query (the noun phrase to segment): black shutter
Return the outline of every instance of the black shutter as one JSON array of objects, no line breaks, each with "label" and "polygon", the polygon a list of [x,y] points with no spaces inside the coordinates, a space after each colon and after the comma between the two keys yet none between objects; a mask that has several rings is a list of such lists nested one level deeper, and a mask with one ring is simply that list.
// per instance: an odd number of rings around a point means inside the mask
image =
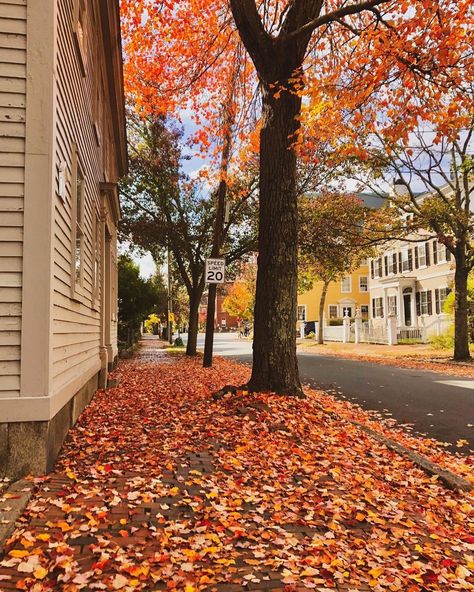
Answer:
[{"label": "black shutter", "polygon": [[413,269],[413,260],[412,249],[409,249],[408,252],[408,266],[410,271],[414,270]]},{"label": "black shutter", "polygon": [[428,310],[428,314],[431,315],[433,314],[432,301],[432,292],[433,291],[429,290],[427,292],[427,300]]},{"label": "black shutter", "polygon": [[420,296],[420,292],[416,292],[416,310],[417,316],[421,316]]},{"label": "black shutter", "polygon": [[435,306],[436,314],[440,314],[440,291],[439,289],[435,289]]},{"label": "black shutter", "polygon": [[372,299],[372,315],[374,319],[376,316],[376,308],[375,299],[376,298]]},{"label": "black shutter", "polygon": [[388,273],[388,256],[384,256],[384,260],[385,274],[387,277]]},{"label": "black shutter", "polygon": [[438,263],[438,242],[437,240],[433,240],[433,263],[436,264]]},{"label": "black shutter", "polygon": [[374,260],[371,260],[370,263],[371,274],[371,278],[374,279]]},{"label": "black shutter", "polygon": [[427,242],[425,243],[425,247],[426,265],[429,266],[430,266],[430,251],[429,242]]},{"label": "black shutter", "polygon": [[400,251],[398,254],[398,267],[399,273],[402,273],[403,269],[402,268],[402,256]]},{"label": "black shutter", "polygon": [[381,278],[382,276],[382,259],[381,257],[377,259],[377,277]]},{"label": "black shutter", "polygon": [[415,268],[418,269],[419,265],[418,247],[417,245],[415,248]]},{"label": "black shutter", "polygon": [[450,250],[446,247],[445,246],[446,252],[446,261],[451,261],[451,255],[452,255]]}]

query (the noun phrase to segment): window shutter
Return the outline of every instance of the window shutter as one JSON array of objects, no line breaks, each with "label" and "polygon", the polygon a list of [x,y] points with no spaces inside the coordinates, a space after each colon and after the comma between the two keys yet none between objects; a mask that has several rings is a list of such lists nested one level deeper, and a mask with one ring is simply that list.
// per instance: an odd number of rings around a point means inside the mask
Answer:
[{"label": "window shutter", "polygon": [[382,268],[382,258],[380,257],[377,261],[377,274],[379,278],[382,277],[383,273]]},{"label": "window shutter", "polygon": [[388,256],[384,256],[384,260],[385,274],[387,277],[388,273]]},{"label": "window shutter", "polygon": [[415,249],[415,268],[418,269],[419,265],[419,259],[418,250],[418,246],[416,246]]},{"label": "window shutter", "polygon": [[437,240],[433,240],[433,263],[436,264],[438,263],[438,244]]},{"label": "window shutter", "polygon": [[429,266],[430,266],[430,251],[429,242],[427,242],[425,243],[425,247],[426,265]]},{"label": "window shutter", "polygon": [[393,265],[394,273],[397,274],[397,255],[395,254],[392,255],[393,259]]},{"label": "window shutter", "polygon": [[451,259],[452,255],[450,250],[446,247],[445,246],[446,252],[446,261],[451,261]]},{"label": "window shutter", "polygon": [[374,279],[374,260],[371,260],[370,262],[371,278],[372,279]]},{"label": "window shutter", "polygon": [[376,314],[376,303],[375,299],[376,298],[372,299],[372,317],[375,318]]},{"label": "window shutter", "polygon": [[400,273],[402,273],[403,269],[402,268],[402,256],[400,251],[398,254],[398,268]]},{"label": "window shutter", "polygon": [[436,314],[440,314],[440,291],[439,289],[435,289],[435,306]]},{"label": "window shutter", "polygon": [[409,249],[408,252],[408,266],[410,271],[414,270],[413,269],[413,258],[412,249]]},{"label": "window shutter", "polygon": [[416,310],[417,316],[421,316],[420,296],[420,292],[416,292]]},{"label": "window shutter", "polygon": [[428,290],[427,293],[427,300],[428,310],[428,314],[431,315],[433,314],[432,301],[432,290]]}]

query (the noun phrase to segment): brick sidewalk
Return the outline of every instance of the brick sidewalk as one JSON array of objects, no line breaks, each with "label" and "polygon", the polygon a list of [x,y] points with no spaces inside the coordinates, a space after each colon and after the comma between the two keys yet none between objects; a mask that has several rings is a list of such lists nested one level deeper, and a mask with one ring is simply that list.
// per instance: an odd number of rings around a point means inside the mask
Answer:
[{"label": "brick sidewalk", "polygon": [[209,394],[225,382],[237,383],[247,370],[218,359],[216,367],[203,373],[199,363],[166,356],[159,342],[147,341],[136,360],[119,366],[120,381],[117,388],[98,393],[71,433],[54,473],[41,481],[19,527],[6,548],[0,568],[0,590],[24,589],[39,592],[50,590],[167,590],[235,592],[242,590],[368,592],[402,591],[410,592],[474,590],[466,556],[474,549],[469,533],[470,498],[446,490],[362,432],[313,408],[311,401],[284,401],[281,397],[237,395],[213,402]]}]

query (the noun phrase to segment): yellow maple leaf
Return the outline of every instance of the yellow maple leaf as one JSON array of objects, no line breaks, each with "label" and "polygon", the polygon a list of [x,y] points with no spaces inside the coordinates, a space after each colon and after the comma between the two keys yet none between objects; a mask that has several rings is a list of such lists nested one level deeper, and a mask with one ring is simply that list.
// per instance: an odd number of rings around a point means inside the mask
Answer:
[{"label": "yellow maple leaf", "polygon": [[33,574],[36,579],[40,579],[41,580],[45,578],[48,573],[48,570],[43,567],[40,566],[35,570]]}]

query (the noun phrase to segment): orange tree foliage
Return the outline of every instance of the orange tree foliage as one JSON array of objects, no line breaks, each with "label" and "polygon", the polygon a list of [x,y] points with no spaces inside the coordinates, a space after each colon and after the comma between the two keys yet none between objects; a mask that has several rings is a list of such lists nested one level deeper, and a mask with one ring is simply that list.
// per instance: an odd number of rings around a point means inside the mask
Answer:
[{"label": "orange tree foliage", "polygon": [[[367,0],[363,2],[340,0],[193,0],[126,0],[122,2],[127,57],[126,70],[127,90],[139,110],[190,115],[199,126],[195,138],[202,150],[214,153],[226,132],[221,113],[236,61],[241,65],[234,100],[237,136],[243,142],[260,130],[260,234],[255,323],[254,364],[250,386],[295,394],[301,393],[292,328],[296,314],[297,268],[296,163],[295,146],[300,145],[311,155],[322,141],[336,146],[342,134],[346,141],[338,146],[340,154],[350,156],[364,154],[357,142],[362,123],[369,133],[377,123],[383,125],[384,133],[395,138],[402,136],[425,114],[434,110],[445,127],[460,116],[467,99],[458,88],[464,81],[461,66],[471,50],[469,20],[472,16],[471,0]],[[357,134],[351,134],[348,123],[357,124]]]},{"label": "orange tree foliage", "polygon": [[254,264],[245,262],[242,266],[240,275],[227,291],[227,295],[223,303],[223,309],[231,315],[239,317],[246,321],[252,321],[253,317],[255,298],[256,268]]}]

